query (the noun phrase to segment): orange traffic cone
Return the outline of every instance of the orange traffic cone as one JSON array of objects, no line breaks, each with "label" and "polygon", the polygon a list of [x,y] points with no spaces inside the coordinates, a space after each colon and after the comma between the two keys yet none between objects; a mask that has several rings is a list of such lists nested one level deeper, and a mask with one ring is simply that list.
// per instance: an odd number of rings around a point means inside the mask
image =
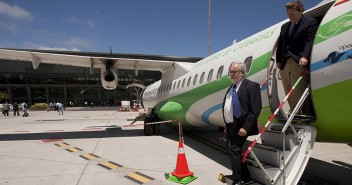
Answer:
[{"label": "orange traffic cone", "polygon": [[178,153],[176,166],[176,170],[173,172],[171,172],[171,174],[179,178],[183,178],[188,176],[192,176],[194,173],[190,171],[189,170],[186,158],[185,152],[183,146],[182,140],[179,140]]}]

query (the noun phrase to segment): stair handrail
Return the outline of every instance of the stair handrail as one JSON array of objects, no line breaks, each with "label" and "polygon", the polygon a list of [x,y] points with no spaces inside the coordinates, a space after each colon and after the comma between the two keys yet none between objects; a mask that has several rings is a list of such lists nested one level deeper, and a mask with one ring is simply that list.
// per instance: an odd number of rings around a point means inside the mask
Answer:
[{"label": "stair handrail", "polygon": [[277,114],[280,110],[297,85],[301,80],[306,73],[310,73],[309,72],[308,70],[305,70],[301,76],[298,79],[287,95],[285,97],[273,114],[271,116],[265,125],[261,130],[257,136],[252,142],[248,148],[244,153],[242,159],[242,163],[245,163],[246,158],[248,154],[252,149],[253,147],[262,135],[268,126],[271,122],[276,116]]},{"label": "stair handrail", "polygon": [[271,116],[265,125],[261,130],[257,136],[252,142],[248,148],[244,153],[242,159],[242,163],[245,163],[245,161],[249,152],[251,153],[251,155],[255,160],[261,169],[264,173],[266,177],[270,180],[271,183],[273,183],[273,178],[271,178],[269,174],[266,171],[263,166],[257,158],[254,152],[252,152],[252,149],[256,143],[262,135],[271,122],[276,116],[279,111],[280,111],[282,107],[294,90],[301,80],[305,74],[309,73],[308,69],[307,68],[297,80],[291,89],[287,94],[278,107],[275,111]]},{"label": "stair handrail", "polygon": [[296,139],[300,142],[302,141],[302,138],[299,137],[297,132],[291,123],[294,117],[303,103],[307,97],[309,93],[309,88],[310,90],[309,84],[308,86],[305,90],[302,95],[288,119],[283,127],[281,131],[283,136],[282,138],[283,140],[283,151],[281,160],[282,162],[282,168],[280,164],[280,169],[281,167],[283,172],[284,184],[286,184],[286,180],[285,169],[286,171],[285,160],[285,154],[286,148],[285,150],[286,144],[286,140],[284,136],[286,131],[289,125],[292,130]]}]

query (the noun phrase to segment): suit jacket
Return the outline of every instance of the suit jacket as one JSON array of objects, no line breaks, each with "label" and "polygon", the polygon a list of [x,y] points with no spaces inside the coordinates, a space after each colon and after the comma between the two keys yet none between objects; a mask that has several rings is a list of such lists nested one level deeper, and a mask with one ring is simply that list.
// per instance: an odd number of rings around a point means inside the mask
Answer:
[{"label": "suit jacket", "polygon": [[303,16],[300,20],[295,26],[292,33],[290,37],[289,35],[290,28],[292,23],[288,22],[282,25],[280,35],[278,41],[276,56],[276,62],[281,64],[281,69],[283,69],[286,63],[287,58],[292,57],[299,65],[299,58],[304,57],[310,60],[311,53],[315,36],[318,28],[318,23],[315,19],[310,17]]},{"label": "suit jacket", "polygon": [[[262,107],[260,88],[259,84],[246,79],[243,79],[242,83],[237,92],[238,97],[240,106],[241,114],[240,118],[236,119],[234,116],[234,120],[236,120],[236,124],[238,129],[243,128],[247,131],[247,135],[254,135],[259,133],[257,124],[257,120],[261,111]],[[224,117],[224,107],[227,94],[229,93],[233,86],[230,86],[230,87],[225,95],[223,102],[222,110],[224,122],[227,124]]]}]

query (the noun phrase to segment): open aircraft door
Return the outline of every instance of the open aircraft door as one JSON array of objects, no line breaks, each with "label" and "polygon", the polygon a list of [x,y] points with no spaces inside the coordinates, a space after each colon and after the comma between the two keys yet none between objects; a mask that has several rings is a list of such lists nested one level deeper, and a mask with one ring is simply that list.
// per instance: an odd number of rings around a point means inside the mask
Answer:
[{"label": "open aircraft door", "polygon": [[[272,51],[272,55],[269,64],[267,76],[268,76],[268,98],[271,111],[274,112],[278,108],[280,104],[284,99],[286,95],[283,87],[279,69],[276,66],[276,58],[277,42]],[[325,4],[319,8],[312,11],[308,11],[303,15],[312,17],[316,19],[322,23],[326,20],[326,16],[327,12],[330,13],[329,9],[335,1],[324,1]],[[278,112],[277,117],[285,117],[290,109],[290,107],[287,101],[282,107],[282,109]],[[316,112],[314,106],[314,102],[311,95],[306,98],[311,98],[312,102],[311,111],[311,116],[315,117],[310,121],[315,121],[316,116]],[[317,52],[314,54],[314,45],[311,58],[311,62],[314,62],[316,57],[315,56]],[[307,73],[310,77],[312,79],[311,73]],[[312,87],[310,90],[310,95],[312,92]],[[315,42],[317,39],[315,37]],[[311,86],[313,85],[311,82]]]}]

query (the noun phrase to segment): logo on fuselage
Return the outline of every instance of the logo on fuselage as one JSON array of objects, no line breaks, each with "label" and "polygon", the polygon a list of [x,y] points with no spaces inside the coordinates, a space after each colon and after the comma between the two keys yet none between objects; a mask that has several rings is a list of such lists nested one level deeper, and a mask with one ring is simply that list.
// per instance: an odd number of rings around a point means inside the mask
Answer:
[{"label": "logo on fuselage", "polygon": [[331,53],[330,53],[324,61],[324,63],[329,63],[333,64],[339,61],[340,59],[346,52],[344,52],[340,53],[335,51]]}]

